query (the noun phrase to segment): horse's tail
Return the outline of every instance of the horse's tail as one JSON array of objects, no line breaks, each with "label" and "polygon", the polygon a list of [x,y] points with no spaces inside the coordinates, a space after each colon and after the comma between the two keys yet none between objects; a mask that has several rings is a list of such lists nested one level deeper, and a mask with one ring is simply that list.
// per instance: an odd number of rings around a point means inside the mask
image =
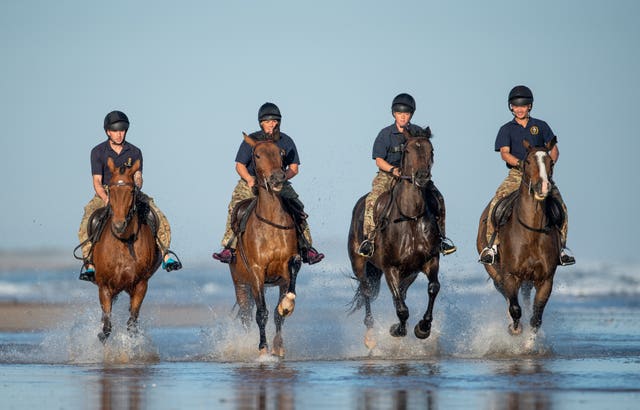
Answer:
[{"label": "horse's tail", "polygon": [[349,315],[355,312],[365,305],[367,299],[371,302],[375,300],[379,293],[381,281],[382,271],[369,263],[366,263],[365,268],[365,278],[362,280],[356,277],[351,277],[358,281],[358,287],[352,300],[349,304]]}]

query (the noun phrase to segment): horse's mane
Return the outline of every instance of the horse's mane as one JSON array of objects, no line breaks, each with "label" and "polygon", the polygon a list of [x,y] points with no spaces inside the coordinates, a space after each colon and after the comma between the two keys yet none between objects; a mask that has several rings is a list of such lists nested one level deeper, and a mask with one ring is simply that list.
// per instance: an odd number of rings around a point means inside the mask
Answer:
[{"label": "horse's mane", "polygon": [[409,127],[407,130],[410,137],[419,137],[431,139],[432,137],[432,133],[429,126],[423,128],[419,126],[415,125],[413,127]]}]

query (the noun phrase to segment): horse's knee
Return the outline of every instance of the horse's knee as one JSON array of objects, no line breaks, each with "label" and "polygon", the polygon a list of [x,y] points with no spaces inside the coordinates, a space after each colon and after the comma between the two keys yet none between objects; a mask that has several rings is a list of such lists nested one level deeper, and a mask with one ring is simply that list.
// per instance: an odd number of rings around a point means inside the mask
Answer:
[{"label": "horse's knee", "polygon": [[440,289],[440,283],[436,281],[432,282],[430,282],[428,286],[428,292],[430,296],[434,296],[438,294]]},{"label": "horse's knee", "polygon": [[515,320],[516,320],[520,319],[522,314],[520,305],[515,304],[510,304],[509,309],[510,316]]}]

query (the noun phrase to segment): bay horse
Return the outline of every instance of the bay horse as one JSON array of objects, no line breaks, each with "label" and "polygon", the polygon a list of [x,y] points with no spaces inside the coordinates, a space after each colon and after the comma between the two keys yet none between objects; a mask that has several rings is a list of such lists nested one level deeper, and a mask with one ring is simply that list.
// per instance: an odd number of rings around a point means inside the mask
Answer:
[{"label": "bay horse", "polygon": [[[497,289],[508,301],[508,311],[513,323],[509,325],[510,333],[516,335],[522,332],[521,320],[522,312],[518,299],[518,292],[522,290],[523,295],[528,303],[532,286],[536,288],[530,325],[534,333],[541,327],[543,312],[552,291],[554,277],[560,256],[561,242],[560,232],[553,224],[546,211],[551,200],[553,162],[548,152],[557,144],[555,138],[543,147],[534,147],[526,140],[522,141],[528,152],[523,163],[523,177],[515,198],[511,216],[503,226],[496,227],[496,233],[500,237],[499,256],[494,264],[484,266]],[[486,226],[489,204],[481,214],[477,239],[477,249],[479,253],[487,245]]]},{"label": "bay horse", "polygon": [[95,281],[99,291],[99,299],[103,313],[102,318],[103,328],[98,337],[104,344],[111,333],[112,326],[110,317],[113,303],[118,294],[124,291],[130,295],[130,316],[126,325],[129,331],[135,332],[140,308],[147,291],[148,281],[161,264],[161,255],[150,227],[143,219],[138,208],[139,191],[134,182],[134,174],[141,168],[139,159],[131,166],[116,167],[112,158],[109,157],[107,165],[112,174],[108,192],[109,196],[107,218],[99,240],[94,244],[93,257],[95,268]]},{"label": "bay horse", "polygon": [[298,251],[297,236],[293,217],[284,209],[283,200],[279,194],[287,180],[283,167],[283,159],[284,151],[272,140],[256,140],[243,133],[244,140],[252,147],[252,155],[256,171],[257,201],[247,218],[244,232],[238,237],[237,256],[230,264],[230,270],[234,286],[241,322],[248,329],[254,304],[256,308],[255,319],[259,328],[259,343],[258,348],[261,355],[269,354],[265,328],[268,318],[265,296],[265,286],[279,286],[279,302],[274,312],[276,334],[273,340],[272,354],[283,358],[285,352],[281,332],[284,319],[292,314],[295,306],[296,280],[302,261]]},{"label": "bay horse", "polygon": [[357,250],[363,239],[363,220],[366,194],[358,200],[353,210],[348,239],[348,253],[358,286],[351,304],[353,313],[364,305],[365,309],[364,323],[367,329],[365,336],[365,345],[370,349],[376,346],[372,331],[374,322],[370,304],[378,295],[383,272],[391,294],[399,322],[392,325],[389,333],[396,338],[406,336],[406,323],[409,317],[409,310],[405,303],[407,290],[415,280],[419,272],[425,273],[428,279],[428,305],[425,313],[414,329],[416,338],[425,339],[430,335],[434,303],[440,287],[438,279],[441,240],[434,215],[428,209],[425,190],[431,183],[431,168],[433,164],[433,147],[431,141],[431,132],[428,127],[412,134],[404,131],[405,141],[402,154],[401,167],[402,174],[390,191],[381,195],[377,201],[374,210],[374,217],[377,222],[374,254],[369,258],[359,255]]}]

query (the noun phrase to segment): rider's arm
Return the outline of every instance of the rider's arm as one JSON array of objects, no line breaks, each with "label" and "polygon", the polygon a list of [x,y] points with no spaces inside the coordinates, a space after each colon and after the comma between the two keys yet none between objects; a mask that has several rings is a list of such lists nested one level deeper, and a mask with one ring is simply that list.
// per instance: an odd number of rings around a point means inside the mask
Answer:
[{"label": "rider's arm", "polygon": [[509,165],[515,167],[517,167],[519,162],[518,158],[511,154],[510,151],[510,147],[508,146],[504,146],[500,148],[500,154],[502,159]]},{"label": "rider's arm", "polygon": [[102,184],[102,175],[93,175],[93,186],[96,193],[105,203],[105,204],[108,203],[108,196]]},{"label": "rider's arm", "polygon": [[384,159],[380,157],[376,157],[375,160],[376,165],[381,171],[386,172],[390,172],[393,167],[393,175],[397,176],[401,176],[401,171],[398,167],[394,167],[390,164]]},{"label": "rider's arm", "polygon": [[246,181],[249,186],[249,187],[253,187],[255,184],[255,177],[251,176],[246,166],[240,162],[236,162],[236,171],[242,179]]},{"label": "rider's arm", "polygon": [[293,163],[289,165],[285,171],[285,175],[287,180],[291,179],[297,175],[299,171],[299,167],[297,163]]}]

